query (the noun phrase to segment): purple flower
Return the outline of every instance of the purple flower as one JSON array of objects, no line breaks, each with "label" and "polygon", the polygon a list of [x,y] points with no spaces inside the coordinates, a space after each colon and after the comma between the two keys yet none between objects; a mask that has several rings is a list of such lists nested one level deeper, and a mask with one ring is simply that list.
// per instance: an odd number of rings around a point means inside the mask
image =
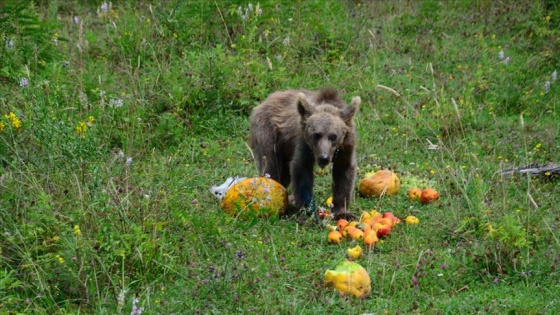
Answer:
[{"label": "purple flower", "polygon": [[27,78],[26,77],[22,77],[24,78],[21,78],[20,83],[20,87],[24,87],[28,86],[29,83]]},{"label": "purple flower", "polygon": [[441,266],[442,269],[446,269],[447,267],[448,266],[444,263],[442,263]]},{"label": "purple flower", "polygon": [[242,259],[244,258],[243,253],[241,250],[237,250],[236,253],[236,255],[238,259]]},{"label": "purple flower", "polygon": [[417,286],[419,282],[418,283],[418,279],[414,276],[412,276],[411,280],[413,285]]},{"label": "purple flower", "polygon": [[495,284],[499,283],[499,279],[497,278],[496,277],[493,281],[494,285]]},{"label": "purple flower", "polygon": [[107,12],[109,8],[108,4],[106,3],[108,2],[103,2],[100,9],[101,9],[102,12]]},{"label": "purple flower", "polygon": [[74,16],[73,19],[74,23],[77,25],[79,25],[80,24],[80,20],[78,16]]},{"label": "purple flower", "polygon": [[504,59],[505,55],[504,57],[504,53],[505,52],[501,51],[499,53],[499,58],[500,60]]},{"label": "purple flower", "polygon": [[138,298],[134,298],[132,302],[132,310],[130,314],[131,315],[140,315],[143,313],[144,309],[144,307],[140,307],[140,308],[136,305],[139,303],[139,299]]},{"label": "purple flower", "polygon": [[553,70],[555,71],[551,74],[551,78],[552,82],[556,81],[557,77],[557,70]]}]

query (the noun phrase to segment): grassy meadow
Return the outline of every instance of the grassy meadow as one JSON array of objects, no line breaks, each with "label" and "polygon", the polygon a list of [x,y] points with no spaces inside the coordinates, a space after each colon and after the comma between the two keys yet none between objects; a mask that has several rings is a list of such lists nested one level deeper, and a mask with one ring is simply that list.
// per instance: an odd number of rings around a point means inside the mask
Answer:
[{"label": "grassy meadow", "polygon": [[[560,163],[560,13],[560,5],[553,0],[529,1],[452,0],[446,1],[355,1],[345,0],[269,1],[211,0],[117,1],[13,0],[0,3],[0,314],[560,314],[560,206],[560,179],[549,173],[538,176],[500,176],[501,170],[533,164]],[[358,133],[358,180],[371,170],[392,169],[404,182],[398,195],[376,199],[357,196],[349,209],[356,215],[368,210],[389,211],[402,218],[412,214],[421,219],[418,226],[396,225],[390,235],[358,261],[370,273],[373,294],[363,299],[345,297],[323,285],[324,270],[333,269],[355,243],[328,244],[326,228],[316,224],[298,225],[296,218],[236,219],[224,213],[208,189],[231,176],[257,176],[247,143],[249,112],[272,91],[293,88],[317,89],[326,85],[339,88],[347,102],[357,94],[363,101],[356,118]],[[427,205],[409,201],[405,190],[417,186],[430,186],[442,193],[439,202]],[[315,197],[320,205],[331,195],[329,168],[316,174]]]}]

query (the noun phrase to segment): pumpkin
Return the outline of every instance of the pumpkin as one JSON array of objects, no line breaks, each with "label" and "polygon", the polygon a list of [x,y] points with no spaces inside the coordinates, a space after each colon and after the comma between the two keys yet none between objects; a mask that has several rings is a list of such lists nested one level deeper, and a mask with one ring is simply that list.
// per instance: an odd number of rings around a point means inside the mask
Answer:
[{"label": "pumpkin", "polygon": [[223,199],[220,205],[225,212],[236,217],[252,215],[259,217],[277,215],[283,214],[287,208],[288,204],[288,197],[286,189],[282,185],[271,178],[261,177],[248,178],[237,183],[228,190]]},{"label": "pumpkin", "polygon": [[393,195],[397,194],[400,188],[401,184],[400,180],[396,174],[389,170],[380,170],[371,176],[366,178],[362,179],[359,185],[359,190],[360,194],[366,197],[371,197],[373,196],[378,197],[384,195]]},{"label": "pumpkin", "polygon": [[326,286],[335,288],[340,293],[344,295],[351,294],[359,298],[364,297],[371,292],[371,281],[368,272],[360,265],[358,263],[346,260],[336,266],[335,270],[326,270],[324,278]]}]

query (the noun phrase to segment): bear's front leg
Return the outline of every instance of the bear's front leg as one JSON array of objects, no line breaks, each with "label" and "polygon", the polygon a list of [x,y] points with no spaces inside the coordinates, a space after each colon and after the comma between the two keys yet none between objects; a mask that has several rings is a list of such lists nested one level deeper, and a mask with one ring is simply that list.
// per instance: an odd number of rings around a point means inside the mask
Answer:
[{"label": "bear's front leg", "polygon": [[333,160],[333,212],[335,220],[342,218],[354,220],[355,216],[351,214],[348,210],[352,197],[356,175],[356,163],[354,151],[350,149],[346,150],[340,149]]},{"label": "bear's front leg", "polygon": [[307,144],[301,143],[296,146],[293,159],[291,163],[290,170],[292,184],[295,200],[295,207],[297,211],[301,211],[302,208],[306,210],[310,214],[314,212],[313,193],[314,176],[313,172],[314,162],[314,157],[313,153]]}]

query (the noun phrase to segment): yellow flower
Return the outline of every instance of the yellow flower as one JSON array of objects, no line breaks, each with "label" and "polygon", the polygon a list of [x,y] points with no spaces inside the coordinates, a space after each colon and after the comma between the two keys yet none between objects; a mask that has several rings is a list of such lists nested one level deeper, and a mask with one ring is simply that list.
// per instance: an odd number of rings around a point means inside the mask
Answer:
[{"label": "yellow flower", "polygon": [[95,121],[95,117],[94,116],[90,116],[89,115],[87,124],[91,126],[94,122]]},{"label": "yellow flower", "polygon": [[[8,114],[4,115],[5,118],[10,121],[10,124],[17,130],[19,130],[21,127],[21,122],[17,116],[12,112],[11,112]],[[0,131],[3,130],[4,127],[2,127],[1,126]]]},{"label": "yellow flower", "polygon": [[55,256],[60,264],[64,264],[64,259],[59,255],[57,255]]},{"label": "yellow flower", "polygon": [[52,239],[52,241],[56,242],[60,240],[60,237],[58,236],[54,236]]},{"label": "yellow flower", "polygon": [[87,124],[84,122],[79,122],[75,129],[77,134],[81,136],[83,137],[81,138],[85,138],[85,134],[87,130]]},{"label": "yellow flower", "polygon": [[2,132],[4,130],[5,126],[1,121],[0,123],[0,132]]},{"label": "yellow flower", "polygon": [[75,224],[77,225],[74,225],[74,229],[73,227],[75,235],[79,236],[81,235],[81,231],[79,225]]}]

